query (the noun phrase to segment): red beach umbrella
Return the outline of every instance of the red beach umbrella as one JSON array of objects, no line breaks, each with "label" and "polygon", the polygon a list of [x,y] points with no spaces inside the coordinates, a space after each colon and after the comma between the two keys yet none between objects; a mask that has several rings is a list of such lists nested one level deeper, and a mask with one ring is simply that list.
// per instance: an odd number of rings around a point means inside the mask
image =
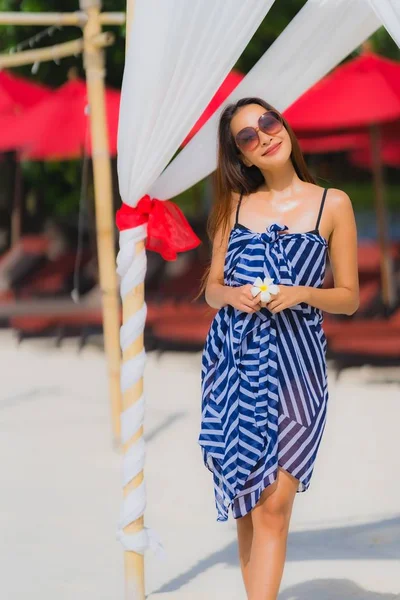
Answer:
[{"label": "red beach umbrella", "polygon": [[[322,132],[317,134],[309,133],[302,133],[298,138],[301,148],[304,153],[308,153],[321,154],[330,152],[349,151],[351,161],[360,166],[367,168],[371,168],[371,141],[369,132],[365,128],[344,132]],[[382,161],[385,165],[395,167],[400,166],[400,120],[384,124],[380,126],[381,142],[381,157]]]},{"label": "red beach umbrella", "polygon": [[[298,138],[301,148],[304,153],[311,153],[320,154],[331,152],[346,151],[350,152],[349,160],[362,167],[369,168],[372,166],[371,161],[370,134],[364,129],[345,132],[332,132],[315,135],[303,134]],[[385,124],[380,127],[381,139],[381,157],[382,161],[385,165],[395,167],[400,166],[400,121]]]},{"label": "red beach umbrella", "polygon": [[291,125],[299,134],[303,131],[315,131],[362,127],[394,120],[400,118],[400,63],[379,56],[371,52],[365,53],[337,68],[311,88],[285,111],[285,116]]},{"label": "red beach umbrella", "polygon": [[285,111],[285,116],[300,137],[307,132],[317,134],[327,130],[338,129],[367,128],[370,138],[370,151],[375,193],[375,200],[381,256],[382,289],[384,303],[390,307],[396,301],[392,273],[392,264],[387,236],[387,219],[384,192],[381,152],[381,136],[380,125],[398,120],[400,116],[400,63],[378,56],[368,50],[358,57],[337,68],[309,90]]},{"label": "red beach umbrella", "polygon": [[[383,164],[390,167],[396,168],[400,166],[400,119],[397,122],[383,125],[380,128],[380,157]],[[349,158],[352,163],[362,168],[370,169],[373,167],[370,143],[370,139],[366,136],[362,143],[351,151]]]},{"label": "red beach umbrella", "polygon": [[[395,168],[400,167],[400,141],[383,141],[381,154],[382,162],[387,166]],[[355,165],[360,167],[369,169],[372,168],[371,154],[367,146],[363,148],[355,149],[350,154],[350,161]]]},{"label": "red beach umbrella", "polygon": [[[37,104],[13,121],[6,130],[0,126],[0,149],[20,149],[23,158],[36,159],[69,159],[81,156],[86,143],[88,128],[88,105],[86,84],[82,80],[74,79],[65,84],[52,93],[50,97]],[[108,88],[106,92],[106,104],[110,149],[112,155],[116,154],[120,91]],[[88,152],[91,152],[89,140]]]},{"label": "red beach umbrella", "polygon": [[16,76],[7,71],[0,71],[0,114],[17,114],[24,110],[33,106],[51,95],[51,91],[48,87],[34,83],[29,80],[19,76]]},{"label": "red beach umbrella", "polygon": [[364,148],[369,139],[367,134],[363,133],[333,133],[330,134],[306,137],[299,137],[299,141],[301,148],[304,153],[316,153],[314,154],[343,151]]},{"label": "red beach umbrella", "polygon": [[[49,97],[53,92],[45,86],[37,84],[20,76],[16,76],[7,71],[0,71],[0,138],[7,134],[9,127],[16,123],[16,119],[22,114],[38,103]],[[21,172],[18,160],[16,161],[16,173],[14,193],[14,201],[12,210],[11,225],[11,236],[12,244],[16,243],[20,237],[21,229]]]},{"label": "red beach umbrella", "polygon": [[236,70],[232,70],[227,76],[213,97],[208,105],[183,142],[182,146],[186,145],[190,140],[201,128],[214,113],[240,82],[244,78],[243,74]]},{"label": "red beach umbrella", "polygon": [[6,115],[14,115],[15,108],[16,108],[14,103],[8,92],[1,87],[0,88],[0,114],[1,116]]}]

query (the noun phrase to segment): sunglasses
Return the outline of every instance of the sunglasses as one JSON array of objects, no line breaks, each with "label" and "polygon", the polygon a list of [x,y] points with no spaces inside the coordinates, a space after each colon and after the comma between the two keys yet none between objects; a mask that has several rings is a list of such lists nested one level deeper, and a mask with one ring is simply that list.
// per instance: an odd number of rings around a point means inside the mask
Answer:
[{"label": "sunglasses", "polygon": [[271,110],[261,114],[258,120],[258,128],[250,127],[245,127],[236,134],[235,138],[236,144],[241,151],[252,151],[259,145],[260,141],[258,130],[259,130],[268,135],[274,135],[280,132],[283,127],[283,120],[280,114],[275,111]]}]

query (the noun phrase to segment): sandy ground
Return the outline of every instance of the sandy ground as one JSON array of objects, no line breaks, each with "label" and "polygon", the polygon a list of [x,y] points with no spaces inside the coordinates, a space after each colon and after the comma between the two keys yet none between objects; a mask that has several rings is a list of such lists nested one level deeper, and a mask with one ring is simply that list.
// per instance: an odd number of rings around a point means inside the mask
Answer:
[{"label": "sandy ground", "polygon": [[[78,354],[75,340],[67,341],[60,350],[48,341],[26,341],[18,348],[10,332],[0,332],[1,385],[0,410],[1,499],[0,504],[0,599],[9,600],[118,600],[124,597],[123,551],[115,536],[121,501],[121,456],[112,443],[104,354],[93,345]],[[400,600],[400,454],[398,446],[400,421],[400,373],[382,369],[347,370],[337,383],[330,372],[330,400],[328,422],[309,492],[297,495],[292,522],[287,561],[280,599],[285,600]],[[217,523],[210,474],[203,465],[197,440],[200,411],[200,355],[166,353],[160,357],[150,352],[145,372],[147,461],[145,473],[148,496],[146,525],[154,528],[162,540],[168,557],[163,561],[148,553],[146,560],[146,587],[150,600],[245,600],[238,564],[235,522]]]}]

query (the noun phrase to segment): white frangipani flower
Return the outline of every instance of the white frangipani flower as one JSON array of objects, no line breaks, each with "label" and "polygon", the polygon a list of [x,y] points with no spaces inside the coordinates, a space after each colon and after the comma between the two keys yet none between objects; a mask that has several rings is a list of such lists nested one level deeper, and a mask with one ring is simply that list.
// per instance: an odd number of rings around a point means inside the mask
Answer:
[{"label": "white frangipani flower", "polygon": [[279,289],[277,285],[273,283],[273,278],[266,277],[262,281],[261,277],[257,277],[253,284],[253,286],[251,289],[252,296],[255,297],[260,294],[261,303],[262,302],[268,303],[271,299],[272,295],[276,295],[279,291]]}]

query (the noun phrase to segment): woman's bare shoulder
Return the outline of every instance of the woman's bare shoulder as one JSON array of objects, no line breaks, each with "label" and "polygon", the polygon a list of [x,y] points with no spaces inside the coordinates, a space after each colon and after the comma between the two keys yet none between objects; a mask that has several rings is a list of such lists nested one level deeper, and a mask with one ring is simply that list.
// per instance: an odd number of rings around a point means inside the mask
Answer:
[{"label": "woman's bare shoulder", "polygon": [[309,197],[315,198],[317,200],[322,198],[324,191],[326,188],[317,184],[309,182],[302,182],[302,192]]},{"label": "woman's bare shoulder", "polygon": [[355,223],[355,216],[353,206],[350,198],[347,193],[339,189],[333,188],[328,191],[330,212],[334,231],[337,228],[350,227],[355,231],[356,226]]},{"label": "woman's bare shoulder", "polygon": [[329,188],[327,194],[327,199],[329,196],[329,203],[333,208],[338,209],[349,208],[351,205],[351,200],[347,193],[342,190],[335,188]]},{"label": "woman's bare shoulder", "polygon": [[320,186],[316,184],[311,183],[307,183],[309,189],[313,194],[317,203],[322,199],[324,191],[326,190],[326,204],[333,210],[339,209],[347,207],[351,205],[351,201],[347,193],[340,189]]}]

